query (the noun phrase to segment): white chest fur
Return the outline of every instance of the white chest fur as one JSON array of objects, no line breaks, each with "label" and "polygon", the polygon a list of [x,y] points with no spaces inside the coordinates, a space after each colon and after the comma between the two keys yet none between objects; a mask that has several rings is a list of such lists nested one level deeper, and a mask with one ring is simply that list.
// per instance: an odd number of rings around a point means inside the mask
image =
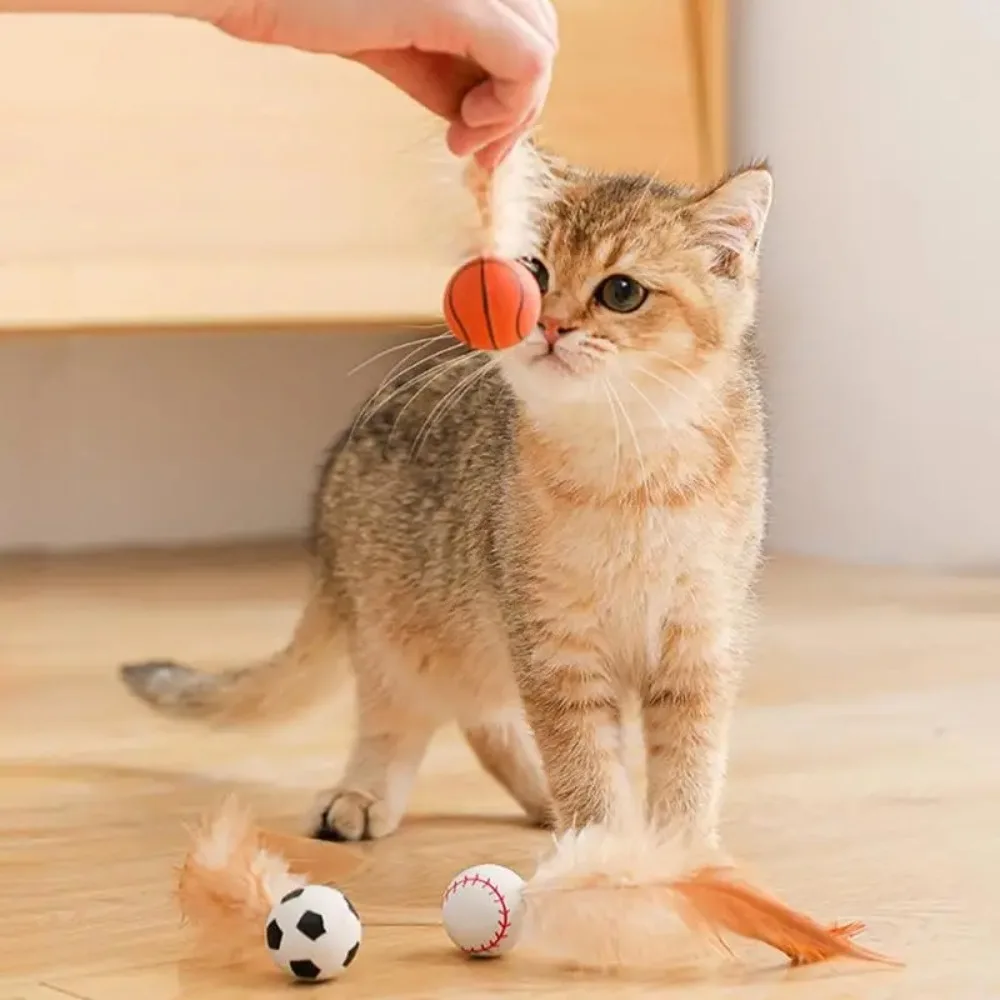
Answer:
[{"label": "white chest fur", "polygon": [[538,543],[538,555],[544,575],[553,581],[552,597],[563,601],[568,627],[590,632],[596,625],[610,658],[642,673],[657,664],[662,630],[679,595],[677,590],[690,556],[694,526],[689,513],[657,508],[626,510],[603,506],[575,508],[550,525]]}]

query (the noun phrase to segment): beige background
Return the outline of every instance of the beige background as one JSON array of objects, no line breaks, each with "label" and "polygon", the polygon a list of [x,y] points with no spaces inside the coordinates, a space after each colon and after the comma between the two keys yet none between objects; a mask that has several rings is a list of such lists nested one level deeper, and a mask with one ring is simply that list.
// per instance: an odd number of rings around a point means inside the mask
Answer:
[{"label": "beige background", "polygon": [[[775,447],[771,539],[781,549],[863,560],[979,565],[1000,562],[1000,417],[997,410],[1000,337],[994,301],[1000,209],[995,173],[1000,157],[1000,9],[987,0],[845,0],[838,4],[803,4],[798,0],[748,0],[734,5],[736,158],[768,154],[778,175],[777,198],[768,239],[762,324]],[[0,346],[0,548],[178,541],[289,532],[302,525],[314,465],[370,378],[344,379],[346,369],[388,342],[389,335],[337,332],[321,335],[209,335],[9,341]]]},{"label": "beige background", "polygon": [[[400,334],[334,332],[301,334],[187,334],[28,339],[0,342],[0,541],[6,547],[102,545],[137,542],[171,542],[290,533],[299,530],[305,518],[315,468],[326,445],[376,379],[378,365],[370,365],[349,379],[346,373],[369,356],[401,340]],[[405,356],[404,351],[388,356],[387,363]]]}]

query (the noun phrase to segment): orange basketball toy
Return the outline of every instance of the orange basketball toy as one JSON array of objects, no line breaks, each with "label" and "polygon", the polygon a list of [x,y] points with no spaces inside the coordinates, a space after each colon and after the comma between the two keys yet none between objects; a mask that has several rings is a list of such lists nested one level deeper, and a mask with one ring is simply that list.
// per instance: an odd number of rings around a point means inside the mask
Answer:
[{"label": "orange basketball toy", "polygon": [[536,279],[530,270],[520,262],[494,257],[478,257],[467,262],[456,271],[449,281],[444,295],[444,313],[448,326],[455,337],[475,350],[499,350],[517,345],[537,325],[541,312],[541,292]]}]

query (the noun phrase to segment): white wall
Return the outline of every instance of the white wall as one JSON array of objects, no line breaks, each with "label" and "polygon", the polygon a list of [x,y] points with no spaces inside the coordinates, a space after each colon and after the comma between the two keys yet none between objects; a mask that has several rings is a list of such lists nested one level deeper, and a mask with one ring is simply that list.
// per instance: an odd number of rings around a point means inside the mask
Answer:
[{"label": "white wall", "polygon": [[761,335],[767,356],[767,384],[774,425],[771,547],[850,560],[979,566],[1000,565],[1000,119],[1000,2],[987,0],[733,0],[735,158],[769,155],[776,174],[776,199],[765,242]]},{"label": "white wall", "polygon": [[406,356],[401,350],[348,379],[348,370],[385,347],[405,341],[403,334],[330,332],[299,334],[186,334],[16,339],[0,341],[0,550],[34,547],[86,547],[117,544],[198,541],[295,533],[304,526],[318,461],[355,406],[393,362]]}]

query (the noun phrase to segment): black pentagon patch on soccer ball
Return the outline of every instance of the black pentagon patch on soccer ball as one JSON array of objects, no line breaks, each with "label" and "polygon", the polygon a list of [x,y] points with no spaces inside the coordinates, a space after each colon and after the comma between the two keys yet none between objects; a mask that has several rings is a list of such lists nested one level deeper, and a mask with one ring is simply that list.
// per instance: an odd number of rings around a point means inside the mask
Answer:
[{"label": "black pentagon patch on soccer ball", "polygon": [[304,889],[302,886],[289,892],[281,898],[280,902],[285,903],[298,897],[303,893]]},{"label": "black pentagon patch on soccer ball", "polygon": [[267,925],[266,930],[266,939],[267,945],[270,950],[275,951],[280,948],[283,938],[283,932],[276,920],[272,919]]},{"label": "black pentagon patch on soccer ball", "polygon": [[308,909],[300,918],[296,925],[298,930],[306,937],[311,940],[315,941],[327,932],[326,930],[322,915]]},{"label": "black pentagon patch on soccer ball", "polygon": [[358,952],[360,944],[359,940],[350,948],[343,962],[343,967],[346,968],[353,962]]},{"label": "black pentagon patch on soccer ball", "polygon": [[297,978],[305,980],[316,980],[319,976],[321,972],[320,968],[310,960],[306,959],[302,960],[293,960],[288,964],[291,971]]}]

